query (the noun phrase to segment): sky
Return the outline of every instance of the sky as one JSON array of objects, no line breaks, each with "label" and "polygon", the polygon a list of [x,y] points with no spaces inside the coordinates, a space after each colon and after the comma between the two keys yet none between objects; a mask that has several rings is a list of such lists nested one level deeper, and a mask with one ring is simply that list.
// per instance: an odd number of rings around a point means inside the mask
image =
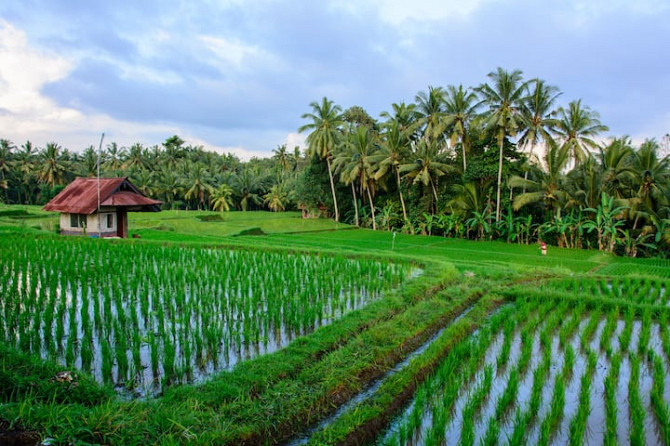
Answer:
[{"label": "sky", "polygon": [[305,136],[296,130],[308,121],[300,117],[311,110],[310,103],[326,97],[345,109],[358,104],[376,118],[394,103],[413,102],[417,93],[434,86],[460,85],[473,88],[487,81],[487,74],[498,68],[522,70],[524,79],[540,78],[561,89],[560,106],[578,99],[599,113],[602,123],[611,127],[607,136],[631,136],[636,143],[648,138],[660,139],[670,131],[670,0],[321,0],[207,0],[193,1],[117,0],[113,2],[68,0],[3,0],[0,4],[0,137],[21,145],[28,139],[40,148],[52,140],[77,153],[90,145],[97,146],[104,131],[106,144],[113,141],[124,147],[138,142],[151,147],[176,134],[190,144],[221,152],[232,152],[244,159],[269,156],[278,145],[304,145]]}]

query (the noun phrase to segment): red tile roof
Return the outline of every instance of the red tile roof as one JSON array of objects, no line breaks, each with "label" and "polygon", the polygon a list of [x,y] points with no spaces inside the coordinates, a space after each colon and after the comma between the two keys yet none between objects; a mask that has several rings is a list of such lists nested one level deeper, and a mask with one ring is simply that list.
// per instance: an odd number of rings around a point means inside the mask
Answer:
[{"label": "red tile roof", "polygon": [[[51,200],[43,209],[49,211],[83,214],[91,214],[98,209],[98,178],[77,178]],[[151,199],[145,196],[126,178],[100,178],[100,206],[135,207],[140,207],[140,210],[155,211],[159,210],[160,201]]]}]

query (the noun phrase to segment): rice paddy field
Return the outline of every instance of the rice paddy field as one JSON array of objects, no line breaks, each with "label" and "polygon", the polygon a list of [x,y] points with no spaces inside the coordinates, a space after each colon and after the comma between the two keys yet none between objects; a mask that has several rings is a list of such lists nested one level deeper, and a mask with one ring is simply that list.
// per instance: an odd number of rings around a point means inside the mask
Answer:
[{"label": "rice paddy field", "polygon": [[30,207],[15,209],[0,208],[0,444],[19,439],[26,444],[373,444],[381,445],[670,444],[670,262],[662,259],[622,259],[594,252],[551,248],[545,258],[536,246],[473,242],[357,229],[331,222],[302,220],[297,214],[183,212],[132,216],[131,229],[140,239],[104,240],[54,236],[54,216]]}]

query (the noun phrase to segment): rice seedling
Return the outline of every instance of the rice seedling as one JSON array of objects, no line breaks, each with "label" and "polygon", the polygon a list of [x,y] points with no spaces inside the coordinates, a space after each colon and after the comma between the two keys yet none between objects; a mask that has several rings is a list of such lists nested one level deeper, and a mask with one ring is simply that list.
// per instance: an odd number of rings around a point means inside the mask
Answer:
[{"label": "rice seedling", "polygon": [[605,422],[606,428],[604,435],[604,444],[613,446],[619,444],[617,436],[617,413],[619,409],[616,398],[622,355],[617,352],[611,356],[611,367],[604,381],[605,404],[606,416]]},{"label": "rice seedling", "polygon": [[571,445],[579,445],[583,444],[586,430],[586,425],[591,406],[590,400],[591,384],[591,379],[597,363],[597,357],[593,351],[589,351],[587,358],[587,366],[581,378],[581,385],[577,413],[571,421],[569,427],[569,441]]},{"label": "rice seedling", "polygon": [[667,402],[664,399],[664,386],[665,372],[662,359],[650,350],[651,361],[653,369],[653,385],[650,396],[652,408],[661,434],[661,438],[665,445],[670,444],[670,409]]},{"label": "rice seedling", "polygon": [[630,443],[633,445],[641,445],[645,444],[644,429],[645,410],[643,404],[639,389],[640,367],[640,360],[636,355],[630,355],[630,379],[628,389],[629,412],[630,414],[631,426],[629,434]]}]

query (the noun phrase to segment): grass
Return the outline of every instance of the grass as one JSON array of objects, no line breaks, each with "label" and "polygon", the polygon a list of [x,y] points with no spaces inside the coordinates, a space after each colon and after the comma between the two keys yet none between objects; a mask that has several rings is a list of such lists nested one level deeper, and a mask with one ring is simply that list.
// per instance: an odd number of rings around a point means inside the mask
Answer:
[{"label": "grass", "polygon": [[[0,418],[32,428],[55,443],[156,444],[257,444],[284,441],[335,412],[336,408],[379,379],[377,390],[311,435],[311,444],[352,444],[373,442],[409,404],[413,408],[384,439],[384,444],[403,444],[421,437],[426,444],[440,444],[465,388],[473,391],[466,408],[467,424],[457,434],[467,444],[550,442],[564,417],[566,386],[572,378],[581,382],[577,411],[571,420],[569,438],[577,445],[584,437],[593,387],[592,356],[640,369],[650,357],[654,378],[650,408],[644,408],[639,383],[630,384],[632,439],[640,440],[636,419],[652,416],[663,432],[668,410],[662,399],[661,375],[667,379],[667,369],[656,365],[669,348],[667,299],[658,292],[667,285],[667,261],[621,259],[591,251],[552,249],[547,257],[540,256],[537,247],[397,234],[393,245],[391,233],[358,229],[326,220],[304,220],[296,213],[227,213],[170,211],[157,214],[131,214],[129,230],[142,238],[116,242],[96,240],[85,243],[131,251],[180,253],[172,276],[159,283],[175,301],[165,307],[144,289],[155,279],[145,272],[138,284],[110,283],[99,291],[85,286],[96,273],[65,267],[54,282],[44,287],[26,286],[35,261],[0,280],[0,288],[8,284],[27,291],[19,297],[35,311],[18,313],[15,300],[0,301],[0,337],[14,341],[0,343]],[[320,327],[312,311],[285,311],[297,324],[316,326],[313,331],[303,331],[283,349],[240,362],[231,370],[214,373],[201,383],[183,385],[204,361],[223,361],[227,348],[263,340],[263,333],[276,318],[260,319],[257,325],[233,325],[222,332],[187,304],[190,298],[174,285],[208,275],[187,272],[188,259],[200,252],[231,250],[238,252],[258,252],[289,256],[341,257],[346,261],[414,264],[423,267],[424,275]],[[23,243],[59,246],[62,253],[84,241],[54,236],[57,218],[34,207],[0,207],[0,239],[12,241],[5,250],[14,250]],[[174,383],[154,398],[125,401],[110,387],[120,376],[132,386],[134,373],[146,366],[147,373]],[[620,385],[617,370],[605,376],[606,444],[616,443],[616,395]],[[82,288],[77,308],[60,301],[55,290]],[[393,367],[444,327],[440,335],[404,367],[392,373]],[[253,300],[236,297],[242,321],[259,313]],[[116,335],[98,360],[89,340]],[[138,289],[133,298],[138,310],[130,313],[119,298],[125,288]],[[264,292],[238,272],[233,283],[253,295]],[[74,384],[52,380],[63,367],[78,369]],[[512,335],[522,338],[518,359],[510,361]],[[499,400],[485,403],[489,388],[504,385]],[[584,374],[570,376],[576,360],[589,362]],[[486,356],[497,334],[505,333],[494,357]],[[639,344],[630,346],[635,321],[641,324]],[[147,333],[136,329],[145,319],[157,321]],[[226,313],[218,303],[207,306],[206,314]],[[96,366],[103,370],[103,385],[94,381]],[[652,340],[658,324],[662,351]],[[21,351],[44,351],[43,360]],[[214,268],[215,261],[201,261],[199,268]],[[39,321],[42,337],[35,335],[33,318]],[[610,348],[615,335],[619,338],[620,350]],[[493,373],[496,362],[506,374]],[[264,269],[264,280],[270,281],[269,267]],[[70,321],[86,321],[81,328]]]}]

